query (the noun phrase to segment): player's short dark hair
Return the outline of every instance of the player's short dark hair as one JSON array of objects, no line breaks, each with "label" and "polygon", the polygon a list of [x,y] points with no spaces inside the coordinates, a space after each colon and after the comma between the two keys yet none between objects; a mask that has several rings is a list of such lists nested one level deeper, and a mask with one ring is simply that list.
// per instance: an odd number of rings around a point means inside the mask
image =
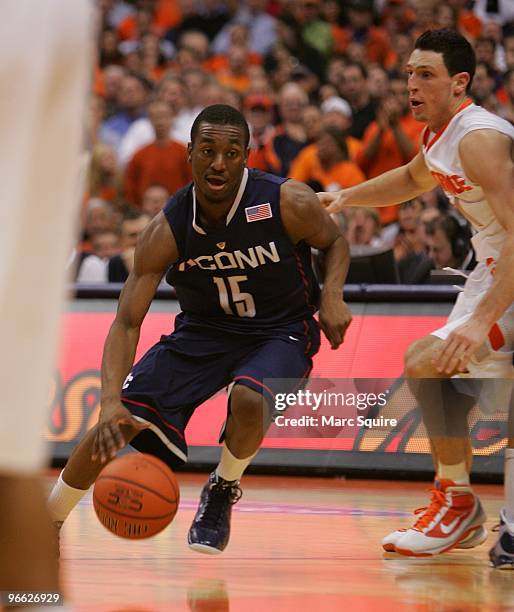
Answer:
[{"label": "player's short dark hair", "polygon": [[475,72],[476,64],[476,58],[472,47],[468,41],[460,34],[456,31],[448,28],[436,30],[429,30],[420,35],[416,41],[414,47],[415,49],[438,52],[442,54],[444,63],[451,77],[459,72],[467,72],[470,76],[470,80],[465,91],[469,92]]},{"label": "player's short dark hair", "polygon": [[193,145],[201,123],[208,123],[216,125],[229,125],[242,129],[245,139],[244,147],[248,147],[250,139],[250,134],[248,125],[244,117],[240,111],[233,107],[225,104],[215,104],[207,107],[201,111],[194,121],[191,130],[191,141]]}]

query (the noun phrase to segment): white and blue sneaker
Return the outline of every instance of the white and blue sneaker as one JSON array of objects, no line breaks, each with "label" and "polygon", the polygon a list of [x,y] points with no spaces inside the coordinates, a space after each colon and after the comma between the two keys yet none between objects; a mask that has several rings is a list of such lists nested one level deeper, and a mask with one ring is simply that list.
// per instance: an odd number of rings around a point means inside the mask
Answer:
[{"label": "white and blue sneaker", "polygon": [[492,530],[499,532],[498,539],[494,546],[489,550],[490,565],[496,569],[514,569],[514,524],[506,520],[505,509],[502,509],[500,513],[500,524]]}]

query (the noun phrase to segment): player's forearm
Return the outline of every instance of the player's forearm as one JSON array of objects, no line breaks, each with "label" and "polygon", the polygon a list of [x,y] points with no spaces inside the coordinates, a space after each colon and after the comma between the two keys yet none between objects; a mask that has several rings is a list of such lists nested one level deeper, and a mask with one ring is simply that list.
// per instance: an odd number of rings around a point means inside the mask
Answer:
[{"label": "player's forearm", "polygon": [[102,403],[119,399],[121,392],[123,383],[131,369],[134,362],[136,350],[140,333],[140,328],[128,328],[120,322],[115,320],[106,339],[103,356],[101,373],[102,385],[101,399]]},{"label": "player's forearm", "polygon": [[345,202],[345,206],[357,206],[378,207],[387,206],[400,203],[412,199],[426,190],[416,183],[412,177],[407,166],[401,166],[360,184],[345,190],[346,197]]},{"label": "player's forearm", "polygon": [[509,233],[506,239],[496,264],[493,284],[475,310],[474,316],[477,320],[487,322],[491,328],[498,321],[508,308],[514,301],[514,275],[512,271],[514,270],[514,235]]},{"label": "player's forearm", "polygon": [[330,296],[335,296],[342,297],[344,283],[347,275],[350,261],[350,253],[347,241],[343,236],[338,236],[336,240],[324,252],[324,256],[325,270],[323,280],[322,298]]}]

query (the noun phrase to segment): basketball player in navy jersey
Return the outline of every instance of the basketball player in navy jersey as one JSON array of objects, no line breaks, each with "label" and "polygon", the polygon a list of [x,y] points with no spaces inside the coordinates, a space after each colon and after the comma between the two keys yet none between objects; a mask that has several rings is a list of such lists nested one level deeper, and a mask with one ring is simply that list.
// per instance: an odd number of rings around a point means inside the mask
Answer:
[{"label": "basketball player in navy jersey", "polygon": [[[307,185],[246,168],[249,140],[248,124],[237,110],[225,105],[213,105],[202,111],[193,124],[189,152],[194,182],[179,190],[145,230],[136,248],[135,263],[120,297],[118,312],[105,343],[102,367],[102,408],[98,424],[88,433],[75,450],[51,494],[49,504],[54,521],[60,524],[94,481],[103,467],[128,443],[140,451],[152,453],[173,466],[188,459],[184,430],[196,407],[232,382],[220,462],[202,491],[200,505],[187,537],[191,549],[212,554],[220,553],[229,542],[231,506],[242,496],[238,481],[260,446],[269,418],[267,407],[273,406],[273,379],[301,379],[307,377],[320,342],[318,322],[312,317],[319,308],[319,324],[334,350],[339,347],[352,317],[341,295],[349,261],[347,243]],[[133,362],[141,325],[161,278],[168,269],[167,279],[175,287],[182,311],[176,318],[174,332],[164,337],[133,367]],[[310,264],[310,247],[324,251],[326,266],[321,293]]]}]

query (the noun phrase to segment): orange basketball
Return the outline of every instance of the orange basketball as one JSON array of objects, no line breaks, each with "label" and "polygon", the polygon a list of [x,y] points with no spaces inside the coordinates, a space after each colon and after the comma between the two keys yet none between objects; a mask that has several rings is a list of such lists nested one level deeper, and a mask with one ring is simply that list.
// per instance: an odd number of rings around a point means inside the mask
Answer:
[{"label": "orange basketball", "polygon": [[171,522],[176,513],[179,501],[179,488],[175,475],[166,464],[159,459],[148,454],[133,453],[123,456],[114,460],[103,469],[95,483],[93,494],[93,504],[100,522],[110,531],[118,536],[130,539],[141,539],[150,537],[160,532]]}]

